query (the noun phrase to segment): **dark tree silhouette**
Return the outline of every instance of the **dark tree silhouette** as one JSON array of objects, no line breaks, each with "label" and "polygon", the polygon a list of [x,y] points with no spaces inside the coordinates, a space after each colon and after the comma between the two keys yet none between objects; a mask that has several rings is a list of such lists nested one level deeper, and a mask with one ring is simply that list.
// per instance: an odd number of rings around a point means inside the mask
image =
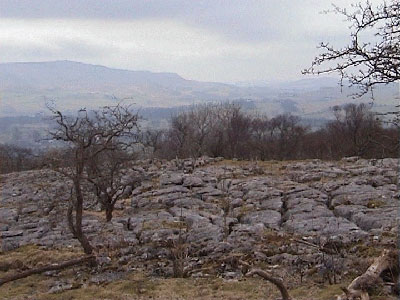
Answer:
[{"label": "dark tree silhouette", "polygon": [[39,167],[41,163],[38,158],[31,149],[21,147],[13,145],[0,144],[0,174],[4,173],[17,172],[31,169]]},{"label": "dark tree silhouette", "polygon": [[[116,201],[120,198],[122,188],[120,180],[116,180],[121,166],[120,157],[112,154],[129,149],[132,141],[132,136],[137,130],[138,115],[133,113],[129,107],[119,105],[113,106],[108,106],[98,111],[89,112],[85,109],[81,109],[76,116],[67,116],[53,108],[49,107],[56,125],[50,135],[53,140],[62,142],[66,150],[61,152],[61,156],[53,161],[54,169],[71,179],[73,193],[68,211],[68,221],[71,231],[81,244],[86,254],[91,254],[93,249],[82,229],[82,219],[84,202],[83,183],[88,180],[92,183],[102,204],[106,207],[107,218],[111,218],[111,213]],[[72,216],[75,210],[75,217]]]},{"label": "dark tree silhouette", "polygon": [[351,85],[359,86],[362,95],[372,90],[375,85],[384,84],[400,81],[400,2],[397,0],[384,1],[380,6],[374,6],[369,2],[353,4],[351,10],[349,10],[335,6],[334,12],[344,16],[349,23],[350,35],[350,40],[347,46],[341,48],[337,48],[324,42],[319,45],[323,52],[313,61],[311,67],[303,71],[303,73],[310,74],[318,74],[334,72],[338,72],[342,79],[348,79]]},{"label": "dark tree silhouette", "polygon": [[363,103],[359,104],[348,104],[341,107],[337,106],[333,108],[335,117],[335,121],[329,122],[326,126],[328,130],[327,134],[328,134],[333,142],[334,140],[337,148],[336,151],[339,154],[339,158],[345,156],[365,156],[367,152],[371,152],[371,148],[375,146],[375,142],[382,133],[380,123],[369,109],[366,104]]}]

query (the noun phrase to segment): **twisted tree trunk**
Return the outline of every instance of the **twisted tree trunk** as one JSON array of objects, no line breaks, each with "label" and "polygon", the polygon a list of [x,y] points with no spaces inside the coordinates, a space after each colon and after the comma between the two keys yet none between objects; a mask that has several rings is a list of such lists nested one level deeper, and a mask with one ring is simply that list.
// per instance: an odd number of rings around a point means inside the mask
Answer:
[{"label": "twisted tree trunk", "polygon": [[268,273],[262,270],[258,269],[254,269],[252,270],[246,274],[246,276],[250,276],[255,274],[272,283],[278,288],[281,294],[282,298],[282,300],[293,300],[290,296],[284,283],[282,279],[277,277],[274,277]]},{"label": "twisted tree trunk", "polygon": [[84,250],[85,254],[89,255],[93,253],[93,248],[90,243],[85,234],[83,231],[82,225],[83,205],[84,197],[83,199],[82,191],[79,179],[75,179],[74,181],[74,185],[76,197],[75,210],[75,226],[73,226],[74,229],[73,234],[75,234],[80,243]]}]

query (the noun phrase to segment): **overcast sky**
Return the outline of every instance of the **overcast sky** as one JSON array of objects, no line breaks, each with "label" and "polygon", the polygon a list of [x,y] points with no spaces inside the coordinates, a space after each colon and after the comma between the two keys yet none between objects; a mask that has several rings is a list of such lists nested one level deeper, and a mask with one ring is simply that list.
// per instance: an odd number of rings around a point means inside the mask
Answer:
[{"label": "overcast sky", "polygon": [[[0,0],[0,62],[30,61],[71,60],[133,70],[145,70],[161,72],[175,72],[188,79],[225,82],[265,80],[286,80],[302,78],[301,70],[309,66],[312,59],[318,52],[316,45],[322,41],[328,41],[339,46],[345,44],[348,39],[348,30],[342,16],[331,14],[321,14],[322,10],[332,9],[331,0],[140,0]],[[332,0],[336,5],[349,8],[353,0]]]}]

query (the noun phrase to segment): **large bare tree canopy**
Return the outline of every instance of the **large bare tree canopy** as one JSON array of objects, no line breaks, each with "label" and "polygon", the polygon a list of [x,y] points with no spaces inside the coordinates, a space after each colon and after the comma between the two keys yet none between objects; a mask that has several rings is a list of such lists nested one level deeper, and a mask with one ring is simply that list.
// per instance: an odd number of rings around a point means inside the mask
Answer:
[{"label": "large bare tree canopy", "polygon": [[[54,140],[64,141],[75,148],[95,150],[95,153],[88,151],[91,155],[96,155],[107,150],[112,150],[122,146],[125,148],[130,145],[126,142],[137,142],[132,137],[137,129],[138,115],[131,112],[130,106],[117,105],[104,107],[100,110],[89,112],[85,109],[81,109],[76,116],[66,116],[61,112],[49,106],[49,109],[53,115],[53,118],[57,125],[54,130],[49,133]],[[125,136],[129,140],[124,140]]]},{"label": "large bare tree canopy", "polygon": [[377,6],[372,5],[369,1],[362,3],[353,4],[350,10],[335,6],[334,12],[344,16],[349,24],[350,34],[350,40],[347,46],[341,48],[337,48],[328,43],[322,42],[319,47],[323,51],[320,55],[314,59],[310,68],[303,71],[306,74],[320,74],[334,72],[338,72],[341,76],[342,80],[348,80],[351,84],[359,87],[362,95],[369,92],[378,84],[386,84],[398,81],[400,80],[400,0],[388,0]]},{"label": "large bare tree canopy", "polygon": [[[60,155],[53,158],[53,168],[71,179],[74,197],[70,196],[70,205],[67,213],[70,230],[80,242],[86,254],[92,254],[93,249],[83,230],[82,225],[84,198],[82,185],[86,180],[92,184],[99,201],[106,209],[107,222],[111,220],[115,203],[120,199],[130,184],[130,182],[126,182],[122,179],[123,174],[122,170],[131,157],[132,148],[138,141],[138,115],[132,112],[131,107],[118,104],[114,106],[106,106],[99,110],[89,112],[85,109],[81,109],[76,116],[68,116],[53,108],[49,107],[56,125],[50,133],[50,137],[54,140],[63,142],[64,148]],[[75,219],[72,215],[75,210]]]}]

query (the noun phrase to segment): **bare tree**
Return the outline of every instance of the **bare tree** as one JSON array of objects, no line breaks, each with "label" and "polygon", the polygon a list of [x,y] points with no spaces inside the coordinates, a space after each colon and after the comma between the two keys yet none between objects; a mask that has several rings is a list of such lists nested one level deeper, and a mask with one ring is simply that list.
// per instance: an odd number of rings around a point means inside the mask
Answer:
[{"label": "bare tree", "polygon": [[259,159],[263,160],[274,159],[281,160],[311,158],[338,159],[347,156],[359,155],[366,158],[391,157],[395,156],[399,146],[397,140],[396,127],[382,127],[382,121],[376,119],[376,115],[372,113],[366,104],[351,104],[335,107],[333,111],[336,120],[327,123],[318,130],[311,130],[308,126],[304,125],[300,117],[288,114],[279,115],[269,119],[265,116],[259,115],[253,115],[243,112],[238,104],[225,103],[223,104],[210,104],[195,106],[189,110],[184,111],[172,118],[170,128],[161,133],[156,132],[145,135],[146,145],[156,145],[152,147],[159,150],[153,155],[165,158],[181,157],[179,158],[197,157],[201,155],[222,156],[228,158]]},{"label": "bare tree", "polygon": [[[376,119],[374,115],[364,103],[358,105],[354,104],[348,104],[342,107],[338,106],[334,107],[334,113],[336,120],[327,124],[328,134],[331,138],[332,143],[339,147],[336,150],[340,157],[347,156],[365,156],[367,152],[372,153],[372,147],[375,146],[375,142],[381,134],[381,129],[380,122]],[[337,141],[340,141],[340,145],[338,145]]]},{"label": "bare tree", "polygon": [[0,144],[0,162],[1,160],[0,169],[0,173],[4,173],[17,172],[31,169],[35,168],[40,167],[41,163],[38,156],[35,155],[31,149],[21,147],[13,145],[8,145]]},{"label": "bare tree", "polygon": [[189,112],[189,120],[191,121],[192,131],[193,136],[192,139],[193,143],[192,144],[193,149],[191,157],[199,157],[203,155],[207,154],[207,143],[213,129],[215,121],[215,113],[218,108],[218,105],[208,104],[203,105],[198,105],[192,108]]},{"label": "bare tree", "polygon": [[320,47],[323,51],[312,63],[311,67],[303,71],[303,73],[310,74],[320,74],[334,72],[338,72],[342,79],[348,79],[351,85],[355,85],[361,88],[361,95],[371,91],[374,86],[381,84],[385,84],[400,81],[400,2],[397,0],[384,1],[380,6],[375,7],[368,1],[361,3],[353,4],[351,10],[340,8],[335,6],[334,12],[338,14],[343,15],[350,24],[350,40],[347,46],[341,48],[337,48],[327,43],[321,43]]},{"label": "bare tree", "polygon": [[[82,220],[84,201],[84,195],[82,189],[83,182],[88,178],[87,174],[93,174],[92,169],[88,172],[88,165],[96,162],[100,156],[115,151],[127,150],[130,146],[132,134],[137,128],[138,116],[132,112],[129,106],[123,106],[119,105],[113,106],[107,106],[100,110],[89,113],[86,109],[81,109],[76,116],[67,116],[53,108],[49,107],[56,126],[50,133],[51,139],[62,142],[66,149],[62,156],[53,162],[55,169],[71,179],[73,186],[73,197],[71,197],[70,206],[68,210],[68,220],[69,226],[72,232],[80,242],[86,254],[91,254],[93,249],[82,229]],[[73,211],[75,211],[75,217],[73,217]]]},{"label": "bare tree", "polygon": [[299,124],[301,118],[288,114],[280,115],[275,117],[270,120],[271,132],[271,136],[275,145],[274,151],[276,158],[280,160],[289,159],[293,159],[297,158],[296,155],[300,155],[301,146],[300,144],[304,137],[308,129],[309,128],[304,127]]},{"label": "bare tree", "polygon": [[153,156],[158,156],[162,150],[163,149],[166,136],[166,130],[158,129],[153,129],[149,128],[143,132],[141,139],[145,149],[150,149],[151,152]]},{"label": "bare tree", "polygon": [[176,157],[186,157],[190,155],[191,149],[190,150],[191,144],[192,130],[191,121],[187,113],[184,112],[172,117],[171,122],[171,127],[169,131],[169,138],[172,143],[173,150]]},{"label": "bare tree", "polygon": [[267,117],[255,117],[251,122],[252,147],[256,159],[266,160],[271,157],[271,147],[269,130],[270,128],[270,123]]},{"label": "bare tree", "polygon": [[131,191],[141,183],[141,176],[133,177],[129,176],[125,176],[126,170],[130,162],[136,158],[135,154],[119,149],[114,149],[112,150],[106,150],[88,159],[87,171],[85,179],[91,184],[98,201],[105,211],[106,217],[106,221],[111,222],[115,205],[119,200],[130,195]]},{"label": "bare tree", "polygon": [[165,147],[170,148],[170,153],[174,153],[178,157],[198,157],[204,155],[226,155],[232,158],[232,154],[242,150],[247,136],[249,124],[249,118],[241,112],[240,106],[228,102],[223,104],[211,104],[197,105],[172,117],[170,127],[166,136]]},{"label": "bare tree", "polygon": [[233,158],[243,158],[247,155],[248,151],[247,145],[250,139],[251,118],[243,113],[239,105],[231,104],[227,104],[222,110],[222,123],[225,129],[226,139],[226,151],[228,157]]}]

